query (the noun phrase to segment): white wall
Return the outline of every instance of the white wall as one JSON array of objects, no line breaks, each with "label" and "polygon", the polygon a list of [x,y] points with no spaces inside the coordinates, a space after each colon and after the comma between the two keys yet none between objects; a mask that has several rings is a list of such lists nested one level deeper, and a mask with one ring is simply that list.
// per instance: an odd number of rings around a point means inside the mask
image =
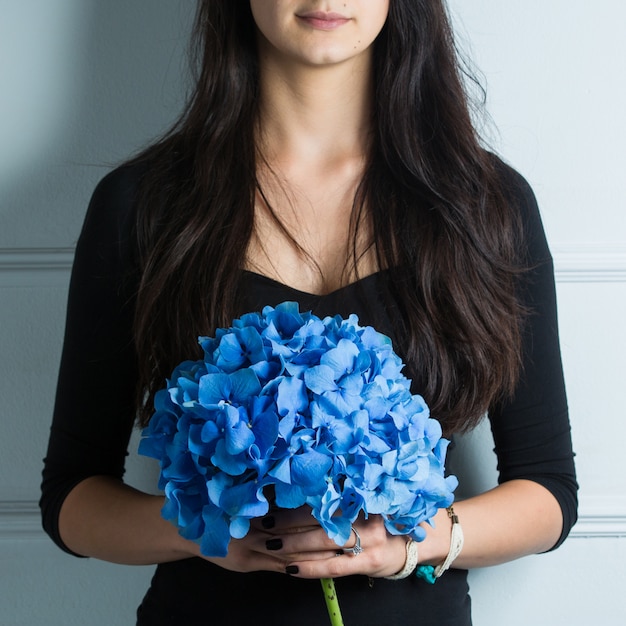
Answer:
[{"label": "white wall", "polygon": [[[108,167],[145,143],[174,117],[182,97],[182,51],[192,0],[0,0],[0,425],[0,530],[0,624],[5,626],[129,625],[149,578],[151,568],[129,568],[69,557],[59,552],[41,532],[36,507],[60,349],[68,275],[73,247],[92,188]],[[626,84],[623,66],[626,50],[621,25],[626,21],[626,7],[618,0],[451,0],[451,7],[459,27],[462,45],[471,52],[486,77],[490,111],[500,133],[491,133],[496,148],[529,179],[537,194],[556,262],[563,352],[581,486],[581,519],[571,538],[558,552],[471,573],[475,623],[484,626],[528,624],[615,625],[625,622],[623,590],[626,579],[626,476],[619,462],[626,426],[623,402],[626,294],[626,183],[623,147],[626,143]],[[493,459],[478,455],[471,440],[487,438],[483,430],[464,442],[466,463],[474,467],[473,487],[488,486],[493,479]],[[147,468],[133,459],[131,475],[140,480]]]},{"label": "white wall", "polygon": [[[569,540],[558,551],[471,574],[475,622],[484,625],[625,624],[626,612],[623,591],[626,580],[626,474],[621,466],[622,442],[626,437],[626,411],[621,395],[626,377],[623,353],[626,348],[626,256],[625,165],[626,125],[622,116],[626,108],[626,45],[621,26],[626,18],[626,6],[618,0],[450,0],[462,42],[486,77],[489,110],[499,132],[491,134],[497,150],[529,179],[536,193],[555,260],[562,348],[581,492],[580,521]],[[481,467],[479,484],[486,485],[484,460],[475,459]]]}]

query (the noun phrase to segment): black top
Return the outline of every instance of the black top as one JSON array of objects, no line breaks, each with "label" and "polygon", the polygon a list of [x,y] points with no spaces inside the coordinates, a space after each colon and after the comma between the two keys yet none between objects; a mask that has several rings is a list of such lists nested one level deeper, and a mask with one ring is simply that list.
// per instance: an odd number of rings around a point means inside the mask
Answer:
[{"label": "black top", "polygon": [[[41,504],[44,528],[62,549],[69,551],[59,536],[58,516],[64,498],[78,482],[94,474],[122,477],[129,438],[133,427],[136,363],[131,326],[138,275],[134,234],[134,198],[141,173],[137,166],[119,168],[103,179],[94,193],[77,247],[70,288],[66,330],[53,422],[43,476]],[[500,481],[522,478],[539,482],[555,496],[563,511],[563,531],[557,546],[564,540],[576,519],[576,484],[568,416],[558,339],[553,267],[534,196],[524,179],[507,168],[513,206],[519,206],[525,230],[530,271],[523,290],[524,305],[532,311],[523,335],[523,373],[512,400],[489,411],[496,449]],[[320,625],[327,621],[320,583],[264,572],[241,574],[230,572],[198,558],[158,565],[152,585],[138,612],[140,624],[273,624]],[[412,624],[465,625],[472,623],[465,570],[450,570],[434,586],[410,577],[401,581],[375,580],[371,587],[366,576],[345,577],[336,581],[346,625]],[[288,300],[298,301],[302,310],[311,310],[318,315],[358,313],[361,325],[371,325],[393,338],[392,309],[386,287],[388,274],[386,269],[324,296],[311,295],[251,272],[242,271],[243,313]],[[401,346],[393,344],[402,357]]]}]

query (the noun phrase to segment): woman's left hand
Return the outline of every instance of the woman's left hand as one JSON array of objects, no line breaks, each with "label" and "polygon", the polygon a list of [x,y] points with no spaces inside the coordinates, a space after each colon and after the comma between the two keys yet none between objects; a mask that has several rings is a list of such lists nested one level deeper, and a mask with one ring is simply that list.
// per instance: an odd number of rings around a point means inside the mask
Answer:
[{"label": "woman's left hand", "polygon": [[382,518],[373,514],[366,520],[360,518],[352,525],[359,534],[362,551],[358,554],[344,553],[341,548],[352,548],[357,540],[353,531],[345,546],[339,546],[330,538],[312,515],[308,506],[295,510],[280,510],[270,514],[255,524],[269,534],[266,544],[269,553],[284,560],[286,573],[303,578],[334,578],[348,575],[361,574],[373,577],[382,577],[395,574],[403,568],[405,561],[407,536],[391,536],[385,529]]}]

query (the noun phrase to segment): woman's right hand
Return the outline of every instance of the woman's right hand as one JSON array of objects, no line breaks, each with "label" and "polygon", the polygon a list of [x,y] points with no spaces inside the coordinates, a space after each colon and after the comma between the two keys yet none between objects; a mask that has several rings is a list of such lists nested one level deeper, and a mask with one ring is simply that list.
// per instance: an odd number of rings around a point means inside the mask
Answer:
[{"label": "woman's right hand", "polygon": [[284,573],[288,562],[285,557],[274,554],[271,549],[273,537],[269,532],[252,527],[243,539],[231,539],[228,546],[228,553],[226,557],[205,557],[201,555],[199,545],[194,542],[188,542],[193,545],[192,549],[196,556],[200,556],[206,560],[231,571],[245,573],[264,570]]},{"label": "woman's right hand", "polygon": [[[283,539],[291,535],[298,534],[308,546],[307,559],[327,559],[335,557],[340,548],[328,538],[308,507],[295,510],[277,510],[262,518],[252,520],[249,532],[241,539],[231,539],[228,545],[228,554],[225,558],[202,557],[226,569],[238,572],[267,571],[285,573],[287,566],[297,558],[303,558],[303,553],[288,553],[283,548]],[[194,551],[200,556],[200,548],[195,544]]]}]

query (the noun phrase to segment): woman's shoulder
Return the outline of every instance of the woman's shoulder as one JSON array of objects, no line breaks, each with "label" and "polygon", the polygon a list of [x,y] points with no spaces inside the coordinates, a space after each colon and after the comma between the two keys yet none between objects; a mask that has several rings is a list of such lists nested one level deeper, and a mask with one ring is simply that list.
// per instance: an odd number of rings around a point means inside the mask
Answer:
[{"label": "woman's shoulder", "polygon": [[493,153],[489,153],[490,158],[497,176],[497,180],[504,195],[509,202],[513,202],[518,205],[520,209],[531,210],[537,208],[537,203],[535,195],[531,186],[527,179],[516,169],[501,157]]},{"label": "woman's shoulder", "polygon": [[528,263],[532,265],[539,261],[551,259],[537,198],[529,181],[516,169],[496,154],[491,154],[499,188],[508,208],[513,214],[521,229],[519,236],[520,245],[523,249]]},{"label": "woman's shoulder", "polygon": [[128,208],[135,204],[140,188],[148,167],[144,161],[131,161],[117,166],[102,177],[94,189],[91,200],[91,205],[104,205],[111,209],[116,207],[123,208]]},{"label": "woman's shoulder", "polygon": [[101,178],[91,195],[83,226],[82,235],[84,236],[86,232],[97,233],[115,233],[119,235],[133,231],[136,223],[136,213],[141,186],[147,167],[143,162],[129,162],[116,167]]},{"label": "woman's shoulder", "polygon": [[136,258],[137,243],[136,238],[137,208],[140,188],[145,171],[145,165],[131,162],[116,167],[101,178],[91,195],[76,248],[75,266],[88,267],[94,274],[119,272],[123,266],[132,267]]}]

